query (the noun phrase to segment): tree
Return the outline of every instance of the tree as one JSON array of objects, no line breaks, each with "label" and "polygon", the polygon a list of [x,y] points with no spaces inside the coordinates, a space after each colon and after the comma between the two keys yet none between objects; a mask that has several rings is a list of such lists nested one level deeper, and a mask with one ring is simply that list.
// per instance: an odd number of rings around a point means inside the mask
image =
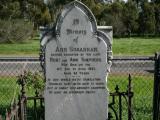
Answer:
[{"label": "tree", "polygon": [[33,22],[34,28],[35,29],[36,29],[41,25],[45,26],[45,25],[49,24],[51,20],[49,11],[47,7],[43,2],[42,0],[16,0],[19,1],[21,13],[21,16],[25,19],[29,20],[29,21]]},{"label": "tree", "polygon": [[52,21],[55,22],[56,22],[56,19],[58,15],[61,11],[64,5],[74,0],[45,0],[45,3],[49,9],[49,10],[51,17]]},{"label": "tree", "polygon": [[160,34],[160,3],[159,3],[155,5],[155,13],[156,27],[156,33],[159,34]]},{"label": "tree", "polygon": [[13,19],[23,19],[25,16],[25,20],[27,18],[34,23],[35,28],[36,28],[40,25],[44,25],[44,26],[49,23],[50,23],[51,19],[51,17],[49,11],[47,7],[43,2],[43,0],[1,0],[0,3],[0,13],[1,19],[6,19],[4,20]]},{"label": "tree", "polygon": [[5,42],[10,43],[19,42],[23,42],[28,39],[29,39],[32,34],[32,30],[33,28],[31,23],[29,22],[25,22],[22,15],[21,6],[21,2],[20,4],[19,0],[1,0],[0,3],[0,27],[0,43]]},{"label": "tree", "polygon": [[142,9],[142,10],[139,15],[139,28],[140,32],[144,35],[145,34],[154,34],[155,32],[155,21],[156,23],[155,18],[154,4],[148,3],[149,2],[144,2],[141,7]]},{"label": "tree", "polygon": [[15,18],[19,18],[21,13],[20,9],[20,5],[18,1],[6,0],[1,0],[0,3],[0,14],[1,18],[0,19],[8,19]]},{"label": "tree", "polygon": [[122,20],[123,13],[122,15],[124,3],[122,2],[117,1],[113,3],[110,5],[110,11],[109,9],[108,14],[111,14],[112,15],[111,20],[112,20],[111,23],[112,21],[111,25],[113,26],[113,31],[115,36],[119,36],[123,34],[125,34],[123,33],[127,30],[126,29]]},{"label": "tree", "polygon": [[160,0],[150,0],[153,2],[157,4],[159,4],[160,2]]},{"label": "tree", "polygon": [[[46,25],[50,22],[50,15],[48,9],[42,0],[1,0],[0,3],[0,17],[1,15],[0,22],[0,26],[1,24],[0,31],[0,42],[6,42],[10,43],[17,42],[22,42],[30,38],[33,34],[33,25],[31,22],[35,23],[34,24],[34,28],[36,29],[41,25],[45,26]],[[30,20],[31,21],[26,21],[26,17]]]},{"label": "tree", "polygon": [[[49,9],[51,16],[51,17],[53,21],[54,22],[55,22],[58,15],[61,11],[62,10],[64,5],[73,1],[74,0],[45,0],[45,2],[47,5]],[[94,0],[81,0],[82,4],[83,3],[88,7],[89,7],[97,19],[98,19],[98,18],[103,10],[103,5],[99,3],[98,3]]]},{"label": "tree", "polygon": [[124,25],[125,25],[128,35],[130,36],[130,34],[136,31],[138,27],[137,18],[138,20],[138,10],[136,6],[136,3],[131,0],[127,0],[129,1],[124,5],[123,12],[123,17],[122,15]]},{"label": "tree", "polygon": [[156,34],[160,34],[160,0],[151,0],[155,5],[155,15],[156,25],[155,23],[156,27]]}]

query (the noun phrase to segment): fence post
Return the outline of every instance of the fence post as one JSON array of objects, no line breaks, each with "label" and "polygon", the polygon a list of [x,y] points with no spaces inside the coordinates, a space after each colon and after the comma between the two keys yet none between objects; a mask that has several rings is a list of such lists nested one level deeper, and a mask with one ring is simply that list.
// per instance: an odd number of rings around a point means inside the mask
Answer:
[{"label": "fence post", "polygon": [[128,91],[127,89],[128,95],[128,120],[131,120],[132,118],[132,109],[131,111],[132,107],[132,99],[133,95],[131,90],[132,88],[131,83],[131,79],[132,79],[130,74],[129,73],[128,82],[129,80],[128,87]]},{"label": "fence post", "polygon": [[27,103],[26,98],[25,92],[26,94],[25,89],[25,85],[26,75],[24,74],[25,75],[21,75],[18,81],[20,82],[21,88],[21,94],[19,98],[20,114],[20,120],[26,120],[26,101]]},{"label": "fence post", "polygon": [[[37,120],[38,119],[37,110],[37,99],[34,99],[34,119]],[[34,97],[38,97],[38,91],[36,90],[35,94],[36,96]]]},{"label": "fence post", "polygon": [[153,99],[153,120],[160,120],[160,54],[156,53],[155,56],[155,66],[154,81],[154,91],[153,96],[154,94]]}]

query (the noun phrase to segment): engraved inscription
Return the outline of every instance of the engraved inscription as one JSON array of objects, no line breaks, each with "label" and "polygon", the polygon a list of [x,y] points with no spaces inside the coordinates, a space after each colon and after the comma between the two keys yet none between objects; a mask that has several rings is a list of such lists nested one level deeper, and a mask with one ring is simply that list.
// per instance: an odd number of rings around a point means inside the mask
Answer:
[{"label": "engraved inscription", "polygon": [[[94,48],[73,48],[68,50],[67,48],[58,48],[57,46],[55,53],[51,53],[50,60],[51,58],[51,64],[53,61],[53,64],[57,62],[60,62],[60,66],[57,67],[56,70],[58,72],[65,75],[66,77],[68,74],[69,78],[57,78],[52,80],[52,78],[49,79],[51,80],[48,84],[48,90],[49,94],[94,94],[99,89],[105,89],[105,84],[104,82],[100,82],[102,81],[101,78],[91,78],[90,75],[95,72],[97,71],[96,66],[92,63],[96,63],[101,62],[101,54],[96,47]],[[67,59],[62,59],[62,57],[60,58],[59,56],[66,56],[69,58]],[[84,52],[83,55],[82,57],[80,52],[79,54],[79,51]],[[75,51],[78,53],[74,54],[69,53]],[[85,76],[83,78],[79,77],[81,76]]]}]

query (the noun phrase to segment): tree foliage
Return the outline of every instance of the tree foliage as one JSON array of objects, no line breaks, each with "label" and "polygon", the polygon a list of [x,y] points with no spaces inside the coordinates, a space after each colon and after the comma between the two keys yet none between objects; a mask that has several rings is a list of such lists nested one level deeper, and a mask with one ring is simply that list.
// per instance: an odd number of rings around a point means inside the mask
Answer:
[{"label": "tree foliage", "polygon": [[156,34],[160,34],[160,3],[156,4],[155,5],[155,15],[156,25],[155,23],[156,29]]},{"label": "tree foliage", "polygon": [[111,6],[110,13],[112,16],[112,21],[111,25],[112,23],[114,33],[116,36],[119,35],[123,34],[126,30],[126,29],[122,20],[122,15],[123,7],[123,3],[122,3],[118,1],[114,2]]},{"label": "tree foliage", "polygon": [[[160,34],[160,4],[159,0],[152,0],[152,2],[148,2],[148,0],[128,0],[127,2],[123,2],[120,0],[116,0],[112,3],[107,4],[103,4],[96,1],[98,0],[79,0],[82,2],[88,7],[89,7],[95,16],[97,21],[98,25],[108,25],[113,26],[114,34],[114,35],[119,36],[135,34],[139,33],[140,34]],[[41,26],[45,26],[51,23],[55,23],[58,15],[61,11],[65,5],[75,0],[1,0],[0,3],[0,21],[2,25],[0,29],[0,36],[1,42],[3,38],[10,38],[9,42],[10,41],[12,41],[16,40],[14,36],[10,36],[13,30],[7,28],[14,28],[14,25],[18,26],[17,20],[18,21],[22,21],[18,23],[21,24],[23,20],[30,24],[30,25],[26,24],[27,27],[28,25],[28,29],[33,29],[30,27],[31,23],[32,23],[34,30],[36,30]],[[2,35],[8,35],[8,37],[4,36],[2,38]],[[22,29],[19,27],[17,27],[17,29]],[[7,25],[6,26],[5,28],[3,24]],[[14,37],[14,40],[10,40],[13,39]],[[21,30],[16,30],[19,31]],[[17,40],[18,42],[18,37]]]},{"label": "tree foliage", "polygon": [[51,18],[48,7],[44,4],[42,0],[28,0],[27,4],[26,2],[27,6],[26,10],[27,16],[27,18],[34,23],[34,28],[37,29],[40,25],[45,26],[51,22]]},{"label": "tree foliage", "polygon": [[0,43],[15,43],[17,42],[22,43],[27,40],[30,39],[30,38],[33,34],[33,27],[31,23],[30,22],[26,22],[23,20],[19,19],[16,19],[12,20],[0,20]]},{"label": "tree foliage", "polygon": [[124,25],[125,25],[128,35],[132,34],[130,33],[136,32],[136,31],[138,27],[137,18],[138,20],[138,10],[136,6],[136,3],[131,0],[130,0],[124,5],[123,12],[123,17],[122,15]]},{"label": "tree foliage", "polygon": [[3,19],[4,19],[19,18],[21,14],[20,7],[20,3],[18,1],[6,0],[1,0],[0,3],[0,15],[1,17],[0,18]]},{"label": "tree foliage", "polygon": [[146,34],[151,34],[155,33],[155,13],[154,8],[152,4],[147,2],[145,2],[143,3],[141,9],[142,7],[142,10],[139,14],[139,29],[141,33]]},{"label": "tree foliage", "polygon": [[28,89],[36,90],[34,91],[36,92],[40,95],[42,95],[45,87],[45,82],[43,76],[39,73],[35,72],[37,73],[29,72],[31,71],[26,72],[26,70],[23,75],[18,76],[17,84],[22,85],[24,82],[26,86]]}]

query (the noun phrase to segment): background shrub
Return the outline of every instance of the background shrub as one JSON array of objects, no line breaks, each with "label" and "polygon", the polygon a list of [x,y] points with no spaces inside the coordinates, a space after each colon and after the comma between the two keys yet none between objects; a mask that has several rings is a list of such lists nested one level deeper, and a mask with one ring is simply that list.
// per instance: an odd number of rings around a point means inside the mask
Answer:
[{"label": "background shrub", "polygon": [[20,42],[24,42],[33,36],[33,26],[30,22],[26,22],[22,19],[13,19],[11,20],[0,20],[0,43],[11,43]]}]

